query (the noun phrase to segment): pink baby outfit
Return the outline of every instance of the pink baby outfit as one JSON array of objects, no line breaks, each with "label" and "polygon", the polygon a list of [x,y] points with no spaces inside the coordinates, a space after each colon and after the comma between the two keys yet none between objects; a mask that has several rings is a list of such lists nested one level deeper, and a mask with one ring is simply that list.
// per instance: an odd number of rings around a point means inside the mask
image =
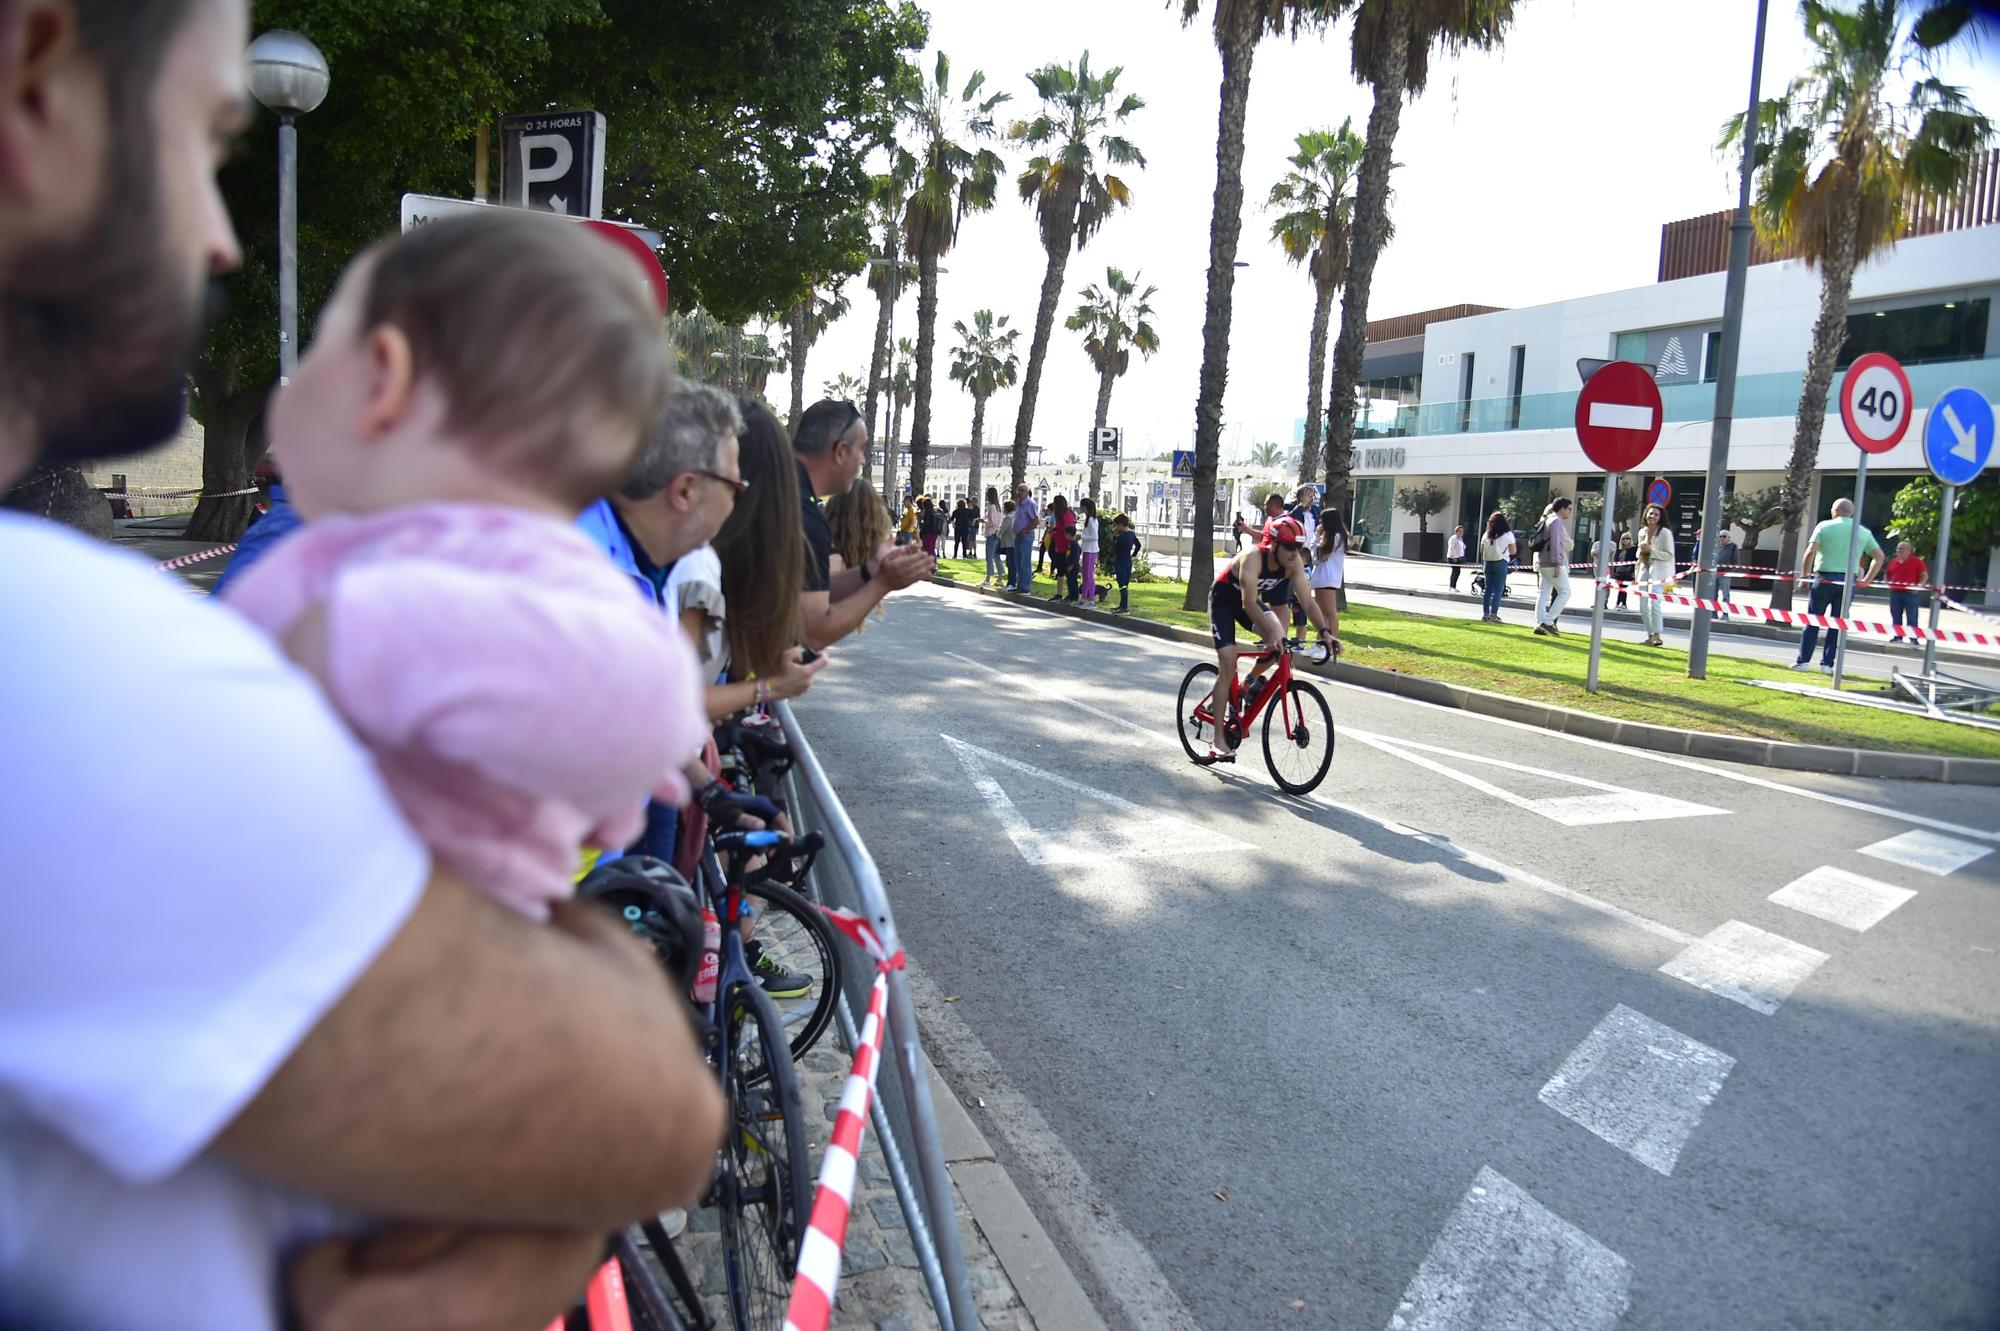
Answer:
[{"label": "pink baby outfit", "polygon": [[602,553],[565,522],[515,509],[467,504],[427,504],[362,516],[329,516],[308,523],[242,575],[225,593],[226,602],[281,641],[315,604],[326,611],[325,683],[332,701],[374,753],[391,788],[414,827],[443,862],[497,899],[542,919],[551,901],[569,897],[582,845],[622,848],[641,832],[647,795],[686,799],[680,768],[700,750],[707,733],[696,661],[683,633],[633,590]]}]

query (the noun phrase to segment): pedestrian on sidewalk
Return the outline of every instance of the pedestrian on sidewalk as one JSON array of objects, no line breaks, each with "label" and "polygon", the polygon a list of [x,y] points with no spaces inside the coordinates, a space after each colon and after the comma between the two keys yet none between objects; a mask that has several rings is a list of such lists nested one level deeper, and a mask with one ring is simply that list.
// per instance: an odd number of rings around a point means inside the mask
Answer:
[{"label": "pedestrian on sidewalk", "polygon": [[1017,489],[1013,520],[1014,546],[1015,591],[1026,594],[1032,591],[1032,565],[1030,557],[1040,528],[1040,512],[1032,497],[1030,488],[1024,482]]},{"label": "pedestrian on sidewalk", "polygon": [[999,551],[1004,571],[1000,586],[1006,590],[1016,590],[1018,582],[1016,571],[1016,544],[1013,534],[1013,527],[1016,504],[1011,498],[1002,505],[1002,520],[999,538]]},{"label": "pedestrian on sidewalk", "polygon": [[1309,578],[1314,600],[1325,618],[1326,630],[1319,641],[1337,654],[1339,650],[1339,601],[1344,579],[1344,559],[1348,547],[1349,533],[1339,508],[1335,506],[1323,510]]},{"label": "pedestrian on sidewalk", "polygon": [[1611,576],[1617,584],[1616,608],[1623,609],[1628,608],[1628,590],[1636,567],[1636,538],[1630,530],[1619,532],[1617,551],[1612,568]]},{"label": "pedestrian on sidewalk", "polygon": [[1051,501],[1048,514],[1046,543],[1051,574],[1056,587],[1049,599],[1073,603],[1077,600],[1076,537],[1077,515],[1070,507],[1065,496],[1058,494]]},{"label": "pedestrian on sidewalk", "polygon": [[945,516],[940,507],[927,495],[918,499],[920,542],[925,553],[935,558],[940,538],[945,528]]},{"label": "pedestrian on sidewalk", "polygon": [[917,538],[918,526],[918,515],[915,503],[907,495],[904,500],[902,513],[896,536],[896,545],[912,544]]},{"label": "pedestrian on sidewalk", "polygon": [[1559,637],[1558,618],[1571,599],[1571,591],[1568,564],[1570,544],[1567,519],[1572,503],[1567,497],[1556,497],[1546,507],[1531,547],[1538,578],[1535,634]]},{"label": "pedestrian on sidewalk", "polygon": [[[1857,581],[1857,588],[1869,587],[1883,570],[1884,553],[1872,532],[1858,524],[1852,499],[1842,498],[1833,503],[1830,518],[1817,524],[1801,558],[1799,581],[1813,578],[1807,614],[1828,615],[1839,610],[1855,535],[1858,530],[1861,552],[1870,562]],[[1810,669],[1814,647],[1820,636],[1819,626],[1808,623],[1802,634],[1799,656],[1790,668],[1797,670]],[[1826,633],[1820,669],[1828,674],[1833,670],[1840,630],[1830,628]]]},{"label": "pedestrian on sidewalk", "polygon": [[1479,553],[1483,568],[1482,621],[1492,623],[1502,622],[1498,612],[1504,595],[1509,564],[1517,548],[1517,541],[1503,512],[1497,509],[1489,516],[1484,535],[1481,539]]},{"label": "pedestrian on sidewalk", "polygon": [[1097,576],[1100,531],[1096,501],[1086,496],[1079,504],[1081,518],[1076,535],[1081,558],[1082,580],[1081,593],[1084,603],[1095,606],[1100,598]]},{"label": "pedestrian on sidewalk", "polygon": [[1636,580],[1641,598],[1639,611],[1646,634],[1642,645],[1660,647],[1665,645],[1661,633],[1663,622],[1663,603],[1659,598],[1674,577],[1675,565],[1674,537],[1671,529],[1664,524],[1664,510],[1660,505],[1650,504],[1645,510],[1636,548]]},{"label": "pedestrian on sidewalk", "polygon": [[1114,573],[1119,589],[1119,603],[1114,613],[1129,614],[1129,586],[1133,577],[1136,557],[1141,545],[1139,538],[1132,528],[1128,517],[1121,512],[1113,520],[1112,552]]},{"label": "pedestrian on sidewalk", "polygon": [[[1730,533],[1729,527],[1725,524],[1720,533],[1717,551],[1717,569],[1716,600],[1730,604],[1732,592],[1732,577],[1729,571],[1737,565],[1740,557],[1739,549]],[[1725,613],[1718,613],[1718,618],[1725,621],[1731,617]]]},{"label": "pedestrian on sidewalk", "polygon": [[1237,554],[1241,551],[1250,538],[1250,527],[1243,514],[1239,512],[1234,521],[1232,531]]},{"label": "pedestrian on sidewalk", "polygon": [[[1887,563],[1886,574],[1894,633],[1891,645],[1902,644],[1905,624],[1913,631],[1920,629],[1919,615],[1928,576],[1926,561],[1915,555],[1911,542],[1904,540],[1897,543],[1895,557]],[[1911,642],[1921,641],[1920,635],[1913,632]]]},{"label": "pedestrian on sidewalk", "polygon": [[988,486],[985,496],[985,507],[981,522],[981,534],[984,538],[986,569],[981,586],[993,586],[999,581],[1001,572],[1000,548],[1002,543],[1006,511],[999,502],[997,488]]},{"label": "pedestrian on sidewalk", "polygon": [[1449,587],[1454,593],[1458,590],[1460,575],[1468,553],[1464,525],[1457,525],[1448,541],[1447,555],[1451,568]]}]

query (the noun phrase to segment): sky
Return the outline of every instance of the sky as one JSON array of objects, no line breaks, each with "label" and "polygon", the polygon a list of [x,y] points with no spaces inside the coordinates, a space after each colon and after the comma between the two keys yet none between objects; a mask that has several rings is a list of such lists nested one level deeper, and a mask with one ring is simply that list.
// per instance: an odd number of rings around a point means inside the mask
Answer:
[{"label": "sky", "polygon": [[[1370,319],[1465,303],[1518,307],[1652,283],[1662,223],[1735,206],[1735,173],[1713,148],[1723,122],[1746,105],[1755,8],[1751,0],[1523,0],[1502,49],[1433,60],[1427,92],[1403,111],[1390,210],[1397,233],[1376,267]],[[930,0],[931,47],[950,54],[955,82],[976,68],[1011,97],[1000,117],[1031,116],[1038,104],[1026,71],[1089,51],[1093,68],[1123,65],[1118,87],[1147,100],[1123,129],[1148,157],[1145,168],[1121,171],[1134,200],[1070,260],[1039,396],[1033,439],[1050,462],[1081,452],[1094,413],[1097,379],[1078,335],[1061,327],[1083,288],[1113,264],[1153,285],[1159,354],[1134,363],[1113,391],[1109,424],[1124,427],[1128,458],[1192,446],[1214,184],[1220,64],[1205,17],[1189,28],[1160,0]],[[1313,286],[1268,237],[1274,213],[1262,206],[1303,129],[1338,126],[1347,116],[1364,135],[1372,98],[1349,74],[1349,23],[1317,36],[1266,39],[1256,50],[1246,131],[1245,198],[1224,409],[1223,458],[1241,459],[1257,441],[1291,444],[1304,403]],[[1046,262],[1028,205],[1010,185],[1028,154],[1000,143],[1010,178],[991,213],[969,215],[942,267],[932,438],[941,443],[969,438],[972,400],[945,376],[953,322],[988,307],[1018,327],[1023,372]],[[808,398],[843,370],[865,383],[878,305],[858,277],[846,288],[854,309],[825,333],[808,356]],[[1795,6],[1772,0],[1761,87],[1771,97],[1806,66],[1807,52]],[[1985,50],[1944,66],[1987,114],[2000,118],[2000,51]],[[1020,398],[1016,387],[988,403],[987,438],[1011,441]],[[896,336],[916,338],[916,291],[911,283],[896,310]]]}]

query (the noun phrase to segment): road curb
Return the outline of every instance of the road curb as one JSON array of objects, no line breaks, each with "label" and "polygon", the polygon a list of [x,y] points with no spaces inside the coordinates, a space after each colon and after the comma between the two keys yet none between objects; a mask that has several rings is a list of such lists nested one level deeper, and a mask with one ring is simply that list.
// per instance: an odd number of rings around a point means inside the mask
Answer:
[{"label": "road curb", "polygon": [[[1959,758],[1807,744],[1696,731],[1617,719],[1393,671],[1343,663],[1323,668],[1295,658],[1294,669],[1394,695],[1609,743],[1663,753],[1822,774],[1935,781],[1946,784],[2000,786],[2000,760]],[[1210,647],[1209,638],[1198,631],[1033,597],[1006,597],[1000,592],[933,575],[932,583],[1026,607],[1159,639]]]}]

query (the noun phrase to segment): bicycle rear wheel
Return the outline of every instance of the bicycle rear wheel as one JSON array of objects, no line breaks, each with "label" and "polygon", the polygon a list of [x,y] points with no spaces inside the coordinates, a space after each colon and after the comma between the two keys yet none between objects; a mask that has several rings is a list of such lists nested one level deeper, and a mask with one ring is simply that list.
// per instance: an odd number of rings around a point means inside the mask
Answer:
[{"label": "bicycle rear wheel", "polygon": [[757,984],[738,982],[724,996],[724,1086],[729,1115],[718,1192],[724,1264],[732,1319],[738,1331],[780,1331],[811,1205],[812,1178],[809,1166],[805,1120],[796,1073],[775,1005]]},{"label": "bicycle rear wheel", "polygon": [[763,883],[747,891],[759,900],[753,933],[766,954],[786,969],[813,976],[814,989],[799,998],[773,1000],[788,1036],[789,1049],[796,1062],[818,1041],[830,1023],[842,986],[842,965],[834,931],[816,904],[797,891],[777,883]]},{"label": "bicycle rear wheel", "polygon": [[1307,794],[1320,784],[1331,765],[1335,740],[1331,710],[1323,695],[1313,685],[1295,679],[1289,684],[1286,695],[1272,700],[1265,711],[1262,734],[1267,765],[1278,785],[1291,794]]},{"label": "bicycle rear wheel", "polygon": [[1218,673],[1216,665],[1204,663],[1190,667],[1180,686],[1176,710],[1177,728],[1183,748],[1192,760],[1205,758],[1214,740],[1216,728],[1211,721],[1196,718],[1196,710],[1207,707]]}]

